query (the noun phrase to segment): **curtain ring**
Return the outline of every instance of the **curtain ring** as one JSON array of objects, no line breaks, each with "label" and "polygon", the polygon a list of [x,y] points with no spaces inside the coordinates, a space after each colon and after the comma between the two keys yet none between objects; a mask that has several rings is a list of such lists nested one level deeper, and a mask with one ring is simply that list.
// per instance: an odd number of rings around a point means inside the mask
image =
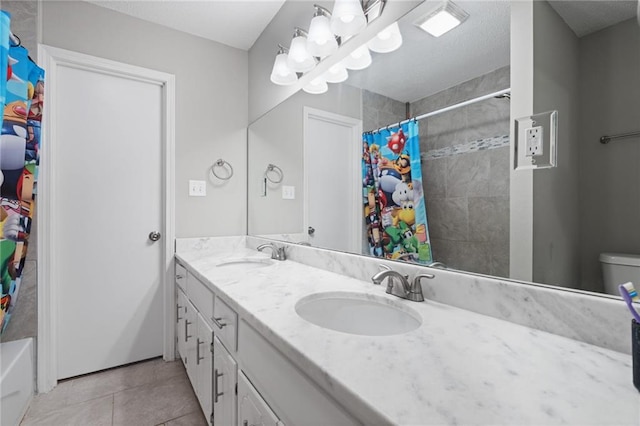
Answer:
[{"label": "curtain ring", "polygon": [[[272,183],[277,184],[283,181],[284,175],[283,171],[277,166],[273,164],[268,164],[264,174],[265,178],[271,182]],[[276,175],[275,179],[269,176],[271,172]]]},{"label": "curtain ring", "polygon": [[[221,159],[218,159],[211,167],[211,171],[214,176],[221,180],[228,180],[232,177],[234,172],[232,167],[230,163],[225,160]],[[224,169],[227,173],[226,176],[221,176],[216,173],[216,167]],[[224,166],[228,166],[227,170],[227,167]]]}]

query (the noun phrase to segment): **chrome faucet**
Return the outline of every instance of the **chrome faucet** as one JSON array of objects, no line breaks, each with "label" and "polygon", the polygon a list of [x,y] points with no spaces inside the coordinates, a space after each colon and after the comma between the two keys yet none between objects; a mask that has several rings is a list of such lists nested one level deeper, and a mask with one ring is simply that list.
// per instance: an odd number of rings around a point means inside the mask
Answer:
[{"label": "chrome faucet", "polygon": [[411,284],[409,284],[408,275],[403,275],[400,273],[391,269],[385,265],[381,265],[383,270],[375,274],[372,278],[372,283],[379,285],[386,277],[388,280],[386,293],[391,294],[406,299],[419,302],[424,300],[421,283],[421,279],[426,278],[431,279],[435,276],[431,274],[420,274],[416,276]]},{"label": "chrome faucet", "polygon": [[286,260],[286,255],[284,246],[277,247],[275,244],[271,243],[260,244],[256,249],[259,251],[263,251],[266,247],[271,249],[271,259],[279,260],[282,261]]}]

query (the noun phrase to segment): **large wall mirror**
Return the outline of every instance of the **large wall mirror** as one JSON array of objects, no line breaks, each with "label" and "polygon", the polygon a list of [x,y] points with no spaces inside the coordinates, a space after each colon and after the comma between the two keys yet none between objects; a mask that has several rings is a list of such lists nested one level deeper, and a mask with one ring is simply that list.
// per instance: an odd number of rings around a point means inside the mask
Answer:
[{"label": "large wall mirror", "polygon": [[[403,38],[402,48],[386,54],[372,53],[373,62],[366,70],[350,71],[349,78],[320,95],[298,92],[250,125],[248,133],[248,234],[364,255],[376,255],[367,238],[366,198],[363,194],[363,132],[375,130],[512,87],[512,42],[528,27],[511,25],[513,12],[508,1],[456,1],[470,16],[462,25],[436,39],[413,24],[438,3],[427,0],[397,21]],[[558,168],[530,172],[531,216],[525,225],[531,234],[528,281],[601,293],[605,291],[599,258],[600,253],[613,252],[640,255],[640,138],[636,136],[601,144],[600,137],[640,131],[640,33],[637,17],[638,1],[533,1],[533,107],[536,113],[555,108],[559,113]],[[515,270],[514,254],[518,255],[521,242],[514,224],[522,219],[514,196],[520,193],[515,183],[521,172],[513,170],[511,130],[513,94],[503,94],[434,115],[418,122],[421,180],[409,189],[424,196],[432,261],[451,269],[506,278],[523,278]],[[414,261],[419,257],[407,255],[397,260]]]}]

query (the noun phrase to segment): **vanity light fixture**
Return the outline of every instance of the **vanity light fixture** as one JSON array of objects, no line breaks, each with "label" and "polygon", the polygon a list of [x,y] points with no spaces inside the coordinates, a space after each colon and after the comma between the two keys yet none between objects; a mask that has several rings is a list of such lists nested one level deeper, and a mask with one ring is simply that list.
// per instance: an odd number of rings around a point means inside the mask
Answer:
[{"label": "vanity light fixture", "polygon": [[297,74],[287,66],[288,51],[285,47],[279,44],[278,47],[279,47],[278,52],[275,59],[270,79],[274,84],[283,85],[287,85],[294,84],[298,79]]},{"label": "vanity light fixture", "polygon": [[328,91],[328,85],[326,81],[325,81],[323,77],[317,77],[309,83],[303,87],[303,91],[304,91],[310,94],[320,94],[324,93]]},{"label": "vanity light fixture", "polygon": [[348,78],[348,72],[346,68],[341,61],[340,62],[330,67],[322,76],[328,83],[340,83],[346,81]]},{"label": "vanity light fixture", "polygon": [[374,38],[367,43],[368,48],[372,51],[379,53],[388,53],[397,49],[402,45],[403,39],[397,22],[395,22],[378,33]]},{"label": "vanity light fixture", "polygon": [[307,51],[313,56],[323,58],[337,51],[338,49],[338,43],[335,36],[331,30],[329,18],[331,17],[331,13],[325,8],[316,4],[313,6],[316,10],[313,18],[311,21],[307,38]]},{"label": "vanity light fixture", "polygon": [[330,26],[333,33],[339,36],[352,36],[358,33],[367,26],[367,20],[360,0],[336,0],[334,6],[330,23]]},{"label": "vanity light fixture", "polygon": [[361,70],[366,68],[372,63],[372,59],[368,48],[366,43],[361,46],[355,50],[348,56],[343,60],[343,63],[346,68],[353,70]]},{"label": "vanity light fixture", "polygon": [[314,68],[316,64],[316,60],[307,50],[307,32],[297,27],[296,26],[289,50],[287,61],[287,64],[290,69],[295,72],[307,72]]},{"label": "vanity light fixture", "polygon": [[447,0],[436,9],[418,19],[414,24],[435,37],[438,37],[458,26],[468,18],[469,14],[450,0]]}]

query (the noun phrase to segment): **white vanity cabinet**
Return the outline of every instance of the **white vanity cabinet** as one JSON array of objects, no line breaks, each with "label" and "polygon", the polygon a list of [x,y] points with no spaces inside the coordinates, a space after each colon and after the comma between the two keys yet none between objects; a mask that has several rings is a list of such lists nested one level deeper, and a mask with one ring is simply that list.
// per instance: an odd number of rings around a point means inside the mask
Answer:
[{"label": "white vanity cabinet", "polygon": [[237,364],[235,360],[224,347],[218,338],[214,336],[213,343],[213,366],[214,370],[213,377],[213,423],[216,425],[236,425],[236,395],[237,373]]},{"label": "white vanity cabinet", "polygon": [[186,271],[185,292],[177,288],[177,326],[178,350],[185,365],[190,381],[209,424],[216,426],[269,426],[278,426],[304,424],[341,426],[350,426],[362,424],[356,420],[328,394],[322,390],[304,373],[295,366],[270,342],[240,316],[230,304],[211,291],[211,287],[200,282],[191,272]]},{"label": "white vanity cabinet", "polygon": [[213,331],[211,327],[200,313],[197,316],[197,329],[196,346],[195,363],[196,377],[195,382],[192,380],[193,387],[202,409],[211,424],[211,415],[213,408],[212,400],[213,396],[213,378],[212,374],[213,362],[212,352],[213,344]]}]

